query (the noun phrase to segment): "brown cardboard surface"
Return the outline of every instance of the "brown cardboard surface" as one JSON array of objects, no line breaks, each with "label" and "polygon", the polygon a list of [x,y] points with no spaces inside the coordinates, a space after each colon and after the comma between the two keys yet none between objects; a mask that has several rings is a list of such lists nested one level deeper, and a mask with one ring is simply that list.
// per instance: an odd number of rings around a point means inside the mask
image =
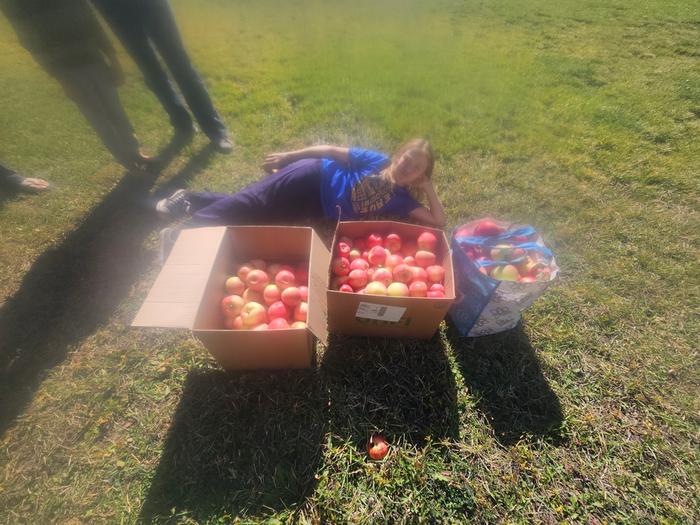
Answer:
[{"label": "brown cardboard surface", "polygon": [[[352,222],[338,222],[332,247],[336,244],[337,238],[342,236],[359,237],[375,232],[385,235],[392,232],[408,237],[415,238],[421,231],[431,231],[437,236],[439,244],[436,255],[445,269],[445,288],[446,298],[424,298],[377,296],[327,290],[328,310],[328,327],[330,332],[348,335],[431,338],[455,299],[454,279],[451,249],[443,230],[392,221],[354,221]],[[406,307],[405,311],[399,322],[391,322],[378,319],[369,319],[356,316],[360,303],[368,303],[390,307]],[[330,279],[331,273],[328,267],[325,279]]]},{"label": "brown cardboard surface", "polygon": [[208,280],[226,230],[222,227],[209,228],[187,229],[181,232],[165,264],[131,326],[175,328],[192,328]]},{"label": "brown cardboard surface", "polygon": [[327,314],[328,312],[326,291],[327,285],[327,273],[330,262],[330,252],[316,233],[312,231],[311,236],[311,242],[309,268],[309,311],[307,321],[309,328],[318,339],[326,346],[328,342]]}]

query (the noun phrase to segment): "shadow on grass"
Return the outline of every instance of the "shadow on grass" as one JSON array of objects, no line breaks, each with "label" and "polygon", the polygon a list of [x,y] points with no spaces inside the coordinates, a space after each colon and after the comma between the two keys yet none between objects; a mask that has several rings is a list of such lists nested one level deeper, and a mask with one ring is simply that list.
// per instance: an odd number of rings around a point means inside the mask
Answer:
[{"label": "shadow on grass", "polygon": [[459,426],[456,399],[456,384],[441,342],[437,336],[430,340],[365,338],[333,336],[322,358],[321,370],[330,398],[331,433],[351,439],[359,450],[366,451],[368,438],[373,431],[381,431],[390,442],[406,441],[421,447],[429,437],[433,442],[445,439],[459,439]]},{"label": "shadow on grass", "polygon": [[[156,175],[127,174],[60,245],[43,253],[26,273],[17,292],[0,307],[0,438],[29,403],[48,370],[64,360],[70,349],[108,320],[152,261],[150,254],[143,249],[143,242],[151,232],[161,226],[149,203],[148,191],[155,184]],[[173,187],[183,185],[209,162],[214,149],[207,147],[197,153],[159,192],[166,193]]]},{"label": "shadow on grass", "polygon": [[509,446],[524,438],[542,439],[558,445],[565,440],[560,427],[564,418],[558,397],[552,390],[542,372],[536,353],[520,324],[514,329],[498,334],[473,338],[461,338],[454,327],[448,323],[448,338],[455,353],[460,370],[470,394],[475,398],[477,407],[486,417],[493,429],[496,438],[503,446]]},{"label": "shadow on grass", "polygon": [[180,402],[173,419],[160,461],[140,516],[142,522],[179,522],[187,518],[203,523],[211,516],[250,516],[297,508],[314,489],[322,452],[322,444],[325,431],[325,399],[315,370],[238,374],[214,370],[193,370],[188,375]]}]

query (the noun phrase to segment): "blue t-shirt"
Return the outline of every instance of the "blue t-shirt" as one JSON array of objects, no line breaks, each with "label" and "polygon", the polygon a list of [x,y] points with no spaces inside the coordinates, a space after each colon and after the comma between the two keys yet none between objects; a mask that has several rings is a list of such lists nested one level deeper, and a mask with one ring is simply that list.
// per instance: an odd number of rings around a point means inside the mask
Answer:
[{"label": "blue t-shirt", "polygon": [[379,152],[358,148],[350,148],[348,164],[329,159],[322,159],[321,199],[325,217],[338,219],[337,205],[342,209],[340,219],[358,219],[369,214],[382,214],[408,217],[410,212],[421,206],[411,195],[407,189],[396,185],[380,176],[381,170],[389,164],[389,157]]}]

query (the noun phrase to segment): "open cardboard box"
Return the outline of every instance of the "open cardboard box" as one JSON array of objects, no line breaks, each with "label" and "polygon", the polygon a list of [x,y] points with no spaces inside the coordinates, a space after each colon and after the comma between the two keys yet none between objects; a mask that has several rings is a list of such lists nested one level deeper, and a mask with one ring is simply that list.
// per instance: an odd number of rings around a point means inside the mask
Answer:
[{"label": "open cardboard box", "polygon": [[[404,239],[416,239],[422,231],[432,231],[438,239],[437,260],[445,269],[444,285],[446,298],[398,297],[368,295],[327,290],[328,330],[332,333],[351,335],[397,337],[431,338],[446,315],[455,298],[455,290],[451,248],[443,231],[416,225],[391,221],[349,221],[337,223],[332,249],[334,250],[339,238],[345,236],[352,238],[363,237],[375,232],[385,236],[390,233],[397,233]],[[327,269],[327,278],[332,277],[329,265]]]},{"label": "open cardboard box", "polygon": [[[315,337],[327,345],[327,324],[326,294],[330,253],[316,233],[309,227],[263,226],[232,226],[186,229],[181,232],[169,256],[132,325],[142,327],[189,328],[226,370],[309,368],[314,361]],[[225,294],[224,284],[234,262],[244,262],[254,258],[260,258],[270,261],[294,262],[309,261],[309,268],[307,329],[291,329],[262,331],[230,330],[224,329],[219,305]]]}]

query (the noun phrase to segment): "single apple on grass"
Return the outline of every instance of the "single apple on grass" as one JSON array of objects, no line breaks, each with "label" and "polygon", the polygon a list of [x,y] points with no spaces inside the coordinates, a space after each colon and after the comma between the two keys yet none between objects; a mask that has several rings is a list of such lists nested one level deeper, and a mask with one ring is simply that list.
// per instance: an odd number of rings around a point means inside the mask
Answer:
[{"label": "single apple on grass", "polygon": [[388,454],[389,446],[387,440],[380,434],[373,434],[370,438],[368,444],[368,453],[369,457],[373,460],[381,460]]},{"label": "single apple on grass", "polygon": [[245,304],[245,300],[241,296],[235,295],[230,295],[223,298],[221,302],[221,307],[223,312],[227,317],[231,317],[235,318],[240,314],[242,309]]},{"label": "single apple on grass", "polygon": [[245,285],[244,281],[237,276],[232,276],[227,279],[225,283],[225,287],[227,292],[232,295],[237,295],[242,296],[245,289]]},{"label": "single apple on grass", "polygon": [[409,287],[405,283],[399,282],[392,282],[387,288],[387,295],[392,296],[409,296]]},{"label": "single apple on grass", "polygon": [[242,321],[243,328],[250,329],[266,321],[266,310],[263,305],[255,302],[250,302],[245,304],[240,314]]}]

